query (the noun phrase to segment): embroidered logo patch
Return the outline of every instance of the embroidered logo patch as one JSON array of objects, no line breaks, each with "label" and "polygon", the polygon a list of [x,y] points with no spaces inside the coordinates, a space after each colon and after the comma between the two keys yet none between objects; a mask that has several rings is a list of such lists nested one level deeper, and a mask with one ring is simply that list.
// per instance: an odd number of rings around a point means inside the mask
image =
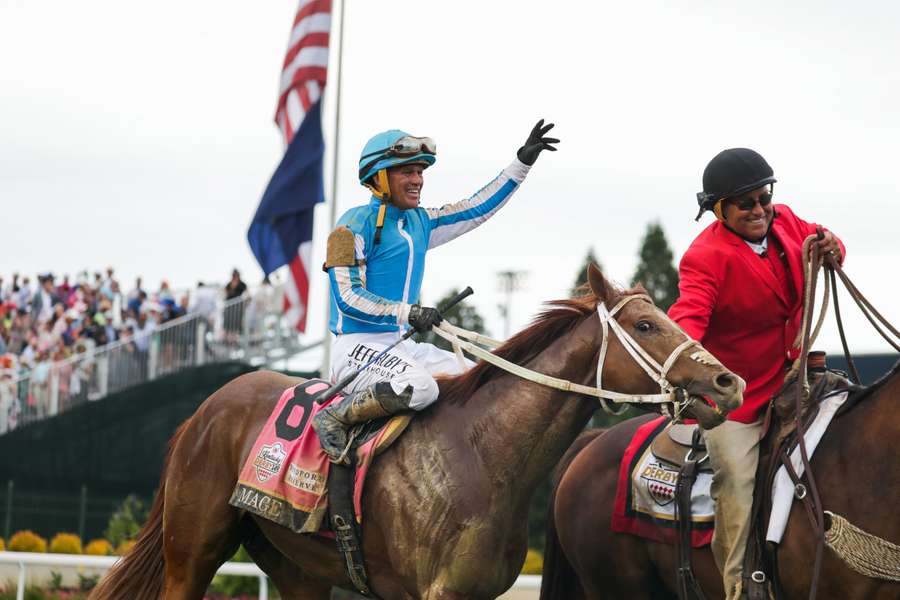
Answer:
[{"label": "embroidered logo patch", "polygon": [[285,478],[285,482],[296,489],[317,495],[321,495],[325,492],[326,479],[324,474],[304,469],[290,462],[288,468],[288,472]]},{"label": "embroidered logo patch", "polygon": [[286,453],[283,446],[280,442],[276,442],[270,445],[263,445],[260,449],[253,463],[255,468],[257,479],[261,482],[265,482],[271,477],[280,471],[286,456]]},{"label": "embroidered logo patch", "polygon": [[640,477],[644,482],[651,497],[658,506],[665,506],[673,501],[675,496],[675,488],[678,476],[678,472],[659,462],[655,461],[651,461],[646,465],[641,473]]}]

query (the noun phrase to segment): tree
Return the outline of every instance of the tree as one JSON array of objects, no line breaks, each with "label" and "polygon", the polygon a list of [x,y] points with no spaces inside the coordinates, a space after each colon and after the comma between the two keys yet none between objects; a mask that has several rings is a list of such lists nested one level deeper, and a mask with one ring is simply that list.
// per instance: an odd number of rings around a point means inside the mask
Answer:
[{"label": "tree", "polygon": [[[483,319],[474,306],[468,304],[465,299],[441,314],[450,324],[479,333],[486,333]],[[426,335],[420,336],[420,341],[430,343],[445,350],[452,351],[451,345],[443,338],[429,331]],[[438,309],[443,306],[459,293],[459,289],[453,289],[437,302]]]},{"label": "tree", "polygon": [[678,286],[678,273],[673,264],[673,255],[660,224],[651,222],[648,226],[639,253],[640,261],[632,280],[632,284],[641,283],[660,309],[667,311],[677,298],[679,293]]},{"label": "tree", "polygon": [[587,282],[587,270],[589,265],[593,263],[602,269],[599,261],[595,256],[593,248],[589,248],[586,256],[578,272],[570,296],[575,297],[587,294],[583,289],[579,289]]},{"label": "tree", "polygon": [[147,519],[148,509],[142,500],[134,495],[128,495],[110,518],[104,535],[114,548],[118,547],[123,541],[136,539],[139,531]]}]

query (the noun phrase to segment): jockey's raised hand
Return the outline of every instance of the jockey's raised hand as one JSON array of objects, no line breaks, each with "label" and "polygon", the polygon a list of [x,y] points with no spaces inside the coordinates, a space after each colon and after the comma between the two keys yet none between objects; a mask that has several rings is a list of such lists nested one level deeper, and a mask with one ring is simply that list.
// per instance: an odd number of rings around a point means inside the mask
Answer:
[{"label": "jockey's raised hand", "polygon": [[556,151],[558,149],[551,144],[559,143],[560,139],[545,137],[548,131],[554,127],[553,122],[544,126],[544,120],[541,118],[533,128],[528,137],[524,145],[518,150],[517,155],[518,159],[523,163],[530,166],[534,164],[542,150]]},{"label": "jockey's raised hand", "polygon": [[418,333],[426,333],[430,331],[432,326],[440,324],[443,319],[439,311],[435,308],[421,306],[417,304],[410,307],[408,322]]}]

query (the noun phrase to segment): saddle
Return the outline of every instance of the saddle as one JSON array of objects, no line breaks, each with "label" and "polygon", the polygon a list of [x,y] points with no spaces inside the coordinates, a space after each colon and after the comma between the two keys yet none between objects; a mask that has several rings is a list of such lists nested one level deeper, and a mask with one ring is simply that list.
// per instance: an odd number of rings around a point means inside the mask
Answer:
[{"label": "saddle", "polygon": [[[679,469],[683,468],[692,450],[692,443],[695,433],[700,431],[698,424],[671,424],[652,440],[651,451],[657,458],[666,462]],[[705,444],[701,435],[698,445],[699,453],[692,457],[698,464],[700,471],[711,472],[712,470],[707,459],[708,455]]]}]

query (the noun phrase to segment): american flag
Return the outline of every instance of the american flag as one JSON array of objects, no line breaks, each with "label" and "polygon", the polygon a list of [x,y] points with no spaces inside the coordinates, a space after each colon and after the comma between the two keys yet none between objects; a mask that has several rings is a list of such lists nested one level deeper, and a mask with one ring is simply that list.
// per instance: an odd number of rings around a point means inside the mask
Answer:
[{"label": "american flag", "polygon": [[288,265],[288,281],[285,287],[284,307],[285,317],[301,332],[305,331],[308,299],[314,204],[324,201],[323,170],[324,143],[321,126],[321,100],[326,85],[332,2],[328,0],[301,0],[295,16],[282,71],[275,121],[283,137],[285,153],[267,188],[248,232],[250,246],[267,275],[281,266]]},{"label": "american flag", "polygon": [[310,107],[321,98],[326,84],[332,4],[331,0],[301,0],[295,16],[282,71],[275,121],[284,136],[285,148],[289,145]]}]

